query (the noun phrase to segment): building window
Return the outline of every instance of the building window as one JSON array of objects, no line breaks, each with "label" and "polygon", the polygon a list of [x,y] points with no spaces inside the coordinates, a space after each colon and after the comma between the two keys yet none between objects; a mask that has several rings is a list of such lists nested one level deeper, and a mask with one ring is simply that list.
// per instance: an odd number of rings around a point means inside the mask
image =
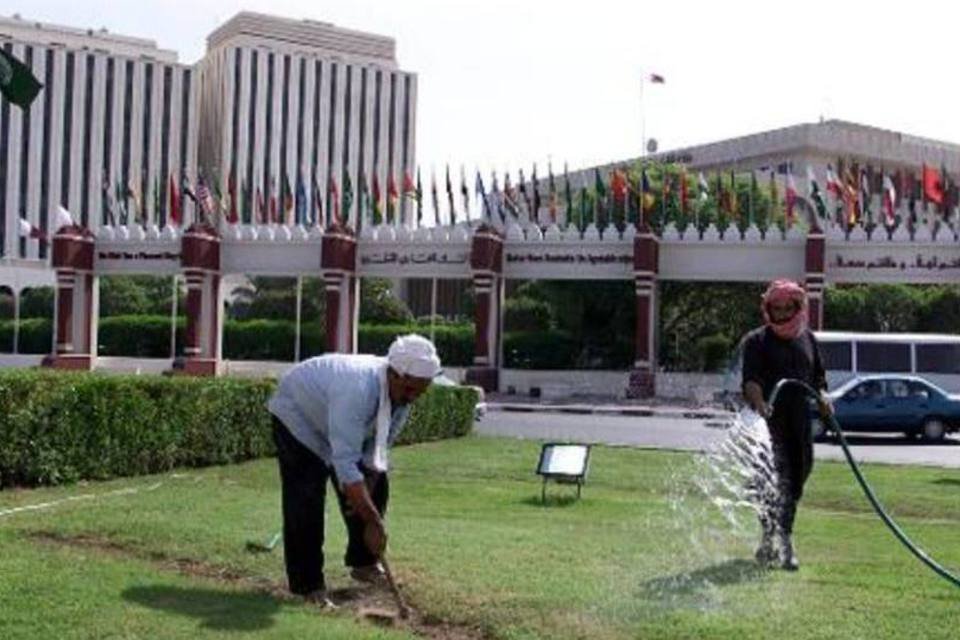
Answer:
[{"label": "building window", "polygon": [[[43,140],[41,156],[41,174],[39,224],[42,231],[48,232],[49,182],[50,164],[50,133],[52,117],[52,90],[44,91],[43,102]],[[53,87],[54,78],[54,57],[53,50],[49,49],[45,51],[46,64],[44,82],[44,87]],[[47,243],[39,243],[39,258],[46,259],[48,250]]]},{"label": "building window", "polygon": [[[132,61],[126,61],[125,66],[124,91],[123,122],[122,153],[120,172],[121,187],[120,191],[124,204],[128,202],[126,195],[129,185],[129,170],[131,147],[131,132],[133,77],[134,66]],[[121,224],[126,224],[128,220],[122,220]],[[125,205],[123,211],[128,211]]]},{"label": "building window", "polygon": [[163,71],[161,138],[161,165],[160,182],[158,186],[160,190],[160,210],[157,214],[158,223],[162,226],[166,224],[168,200],[167,193],[169,174],[169,144],[171,124],[170,120],[171,114],[172,68],[164,65]]},{"label": "building window", "polygon": [[[331,87],[329,104],[330,108],[328,132],[327,165],[330,175],[330,179],[339,183],[340,177],[333,175],[334,145],[334,136],[336,116],[337,71],[337,63],[331,64]],[[326,203],[328,212],[332,213],[330,189],[327,189],[327,194]]]},{"label": "building window", "polygon": [[[113,58],[108,58],[106,64],[104,120],[103,159],[102,164],[103,182],[109,189],[113,188],[116,194],[115,186],[110,183],[110,178],[112,163],[112,156],[114,93],[114,85],[115,63]],[[107,208],[110,200],[105,193],[104,201],[103,222],[105,225],[112,214]]]},{"label": "building window", "polygon": [[299,70],[300,68],[299,79],[297,122],[297,132],[296,136],[297,142],[297,166],[296,171],[299,181],[301,173],[301,169],[304,163],[303,145],[305,110],[306,78],[306,69],[307,63],[305,59],[300,59]]},{"label": "building window", "polygon": [[189,164],[188,153],[188,142],[192,119],[190,111],[192,84],[192,74],[190,69],[185,69],[183,77],[181,113],[179,128],[181,133],[180,148],[180,152],[181,174],[185,175]]},{"label": "building window", "polygon": [[[29,164],[28,160],[31,140],[31,119],[32,109],[25,109],[23,112],[21,134],[21,160],[19,193],[20,197],[20,206],[19,217],[28,218],[28,206]],[[24,63],[27,68],[32,70],[33,62],[33,47],[25,47]],[[19,240],[19,256],[26,257],[27,238],[18,234]]]},{"label": "building window", "polygon": [[373,164],[374,172],[377,172],[379,160],[379,153],[381,125],[381,102],[382,92],[381,88],[382,78],[382,72],[377,70],[375,76],[375,89],[373,135]]},{"label": "building window", "polygon": [[841,371],[848,371],[852,370],[852,342],[833,342],[821,341],[819,344],[823,365],[826,370]]},{"label": "building window", "polygon": [[[319,160],[320,119],[321,88],[323,73],[322,65],[320,61],[314,61],[315,72],[314,95],[313,131],[311,173],[310,179],[311,185],[311,193],[313,193],[313,189],[325,189],[326,185],[318,185],[316,177]],[[316,207],[317,197],[317,193],[310,200],[311,220],[318,221],[318,212]]]},{"label": "building window", "polygon": [[[280,150],[280,175],[279,179],[281,182],[278,186],[282,195],[284,192],[284,187],[288,184],[287,149],[289,126],[289,119],[288,115],[289,105],[290,70],[291,58],[288,54],[283,57],[283,74],[281,88],[281,127]],[[284,203],[280,202],[280,209],[283,210]],[[282,211],[282,216],[286,215],[286,211]]]},{"label": "building window", "polygon": [[150,191],[150,171],[155,168],[151,166],[150,150],[150,142],[153,125],[153,112],[152,108],[153,98],[153,79],[154,65],[149,63],[145,65],[144,102],[140,185],[141,207],[140,215],[145,222],[148,217],[147,213],[151,204]]},{"label": "building window", "polygon": [[255,130],[258,82],[258,52],[254,50],[251,54],[250,87],[248,125],[248,143],[247,168],[246,175],[249,181],[249,192],[248,196],[252,200],[249,207],[251,219],[246,222],[254,222],[253,218],[257,213],[254,209],[256,203],[253,199],[255,198],[254,175],[254,156],[256,152],[255,141]]},{"label": "building window", "polygon": [[86,59],[86,88],[84,100],[84,117],[83,148],[81,197],[81,219],[84,226],[89,226],[90,173],[92,134],[94,79],[95,59],[93,55],[88,55]]},{"label": "building window", "polygon": [[[5,232],[6,226],[6,201],[8,170],[7,159],[8,155],[10,112],[10,102],[4,99],[0,99],[0,255],[6,255]],[[12,55],[12,44],[4,44],[4,49],[7,53]]]},{"label": "building window", "polygon": [[410,95],[411,79],[409,75],[404,75],[404,85],[405,89],[404,94],[403,121],[402,144],[402,158],[404,170],[408,167],[410,159],[409,157],[410,115]]},{"label": "building window", "polygon": [[395,132],[396,100],[396,74],[390,73],[390,79],[388,137],[388,173],[392,176],[395,162],[394,153],[394,149],[396,130]]},{"label": "building window", "polygon": [[[352,66],[346,66],[345,71],[346,81],[344,101],[344,128],[342,156],[344,171],[349,166],[350,158],[349,154],[350,146],[349,142],[351,134],[352,117]],[[347,211],[342,213],[347,216]]]},{"label": "building window", "polygon": [[[234,52],[233,102],[233,108],[231,132],[231,142],[230,175],[232,179],[236,180],[238,171],[239,123],[239,116],[241,95],[240,91],[242,75],[241,65],[242,61],[241,51],[238,47]],[[237,208],[242,211],[242,206]]]},{"label": "building window", "polygon": [[61,168],[61,203],[65,208],[69,208],[69,188],[70,184],[72,125],[75,72],[75,56],[74,52],[68,52],[66,56],[65,86],[63,118],[63,130]]},{"label": "building window", "polygon": [[271,179],[271,160],[273,109],[274,58],[273,53],[267,55],[267,69],[265,129],[264,160],[264,181],[265,199],[268,204],[270,202],[270,198],[274,196],[273,191],[273,185]]}]

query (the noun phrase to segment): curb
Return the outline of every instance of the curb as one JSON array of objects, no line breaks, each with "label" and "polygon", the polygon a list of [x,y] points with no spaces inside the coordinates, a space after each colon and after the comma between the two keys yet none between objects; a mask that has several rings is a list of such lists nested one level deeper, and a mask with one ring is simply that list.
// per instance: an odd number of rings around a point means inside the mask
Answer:
[{"label": "curb", "polygon": [[724,411],[688,409],[621,406],[563,405],[540,405],[521,403],[505,403],[487,402],[485,408],[487,412],[542,413],[554,413],[580,415],[602,415],[640,417],[661,417],[677,419],[699,419],[704,420],[729,418],[734,414]]}]

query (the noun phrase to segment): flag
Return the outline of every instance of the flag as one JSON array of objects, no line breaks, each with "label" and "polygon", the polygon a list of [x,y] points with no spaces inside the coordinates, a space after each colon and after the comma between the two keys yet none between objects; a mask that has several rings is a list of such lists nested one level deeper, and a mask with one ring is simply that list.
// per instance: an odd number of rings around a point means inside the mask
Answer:
[{"label": "flag", "polygon": [[479,169],[477,170],[475,184],[475,194],[481,197],[482,209],[484,217],[488,220],[491,218],[491,213],[485,189]]},{"label": "flag", "polygon": [[248,180],[244,178],[241,183],[241,198],[240,205],[241,209],[240,214],[241,218],[241,222],[249,223],[253,220],[251,208],[252,200],[251,186]]},{"label": "flag", "polygon": [[240,221],[235,173],[231,170],[228,180],[227,190],[229,202],[226,213],[228,223],[234,225]]},{"label": "flag", "polygon": [[311,177],[312,184],[313,198],[314,202],[312,223],[316,227],[325,228],[327,222],[324,215],[324,193],[318,184],[316,174]]},{"label": "flag", "polygon": [[769,192],[771,205],[770,206],[770,220],[775,221],[779,213],[779,195],[776,180],[776,175],[774,171],[771,171],[769,177]]},{"label": "flag", "polygon": [[[299,225],[306,223],[307,213],[307,200],[306,187],[304,183],[302,173],[298,173],[297,187],[295,201],[295,223]],[[235,222],[235,213],[232,218]]]},{"label": "flag", "polygon": [[467,184],[465,172],[465,167],[461,164],[461,194],[462,196],[466,222],[470,222],[469,190]]},{"label": "flag", "polygon": [[345,167],[342,172],[343,193],[342,196],[343,201],[340,215],[343,219],[340,220],[341,224],[350,224],[351,211],[354,197],[354,193],[352,183],[349,173]]},{"label": "flag", "polygon": [[256,212],[257,222],[260,224],[266,224],[266,217],[267,213],[263,193],[259,184],[256,188]]},{"label": "flag", "polygon": [[574,209],[573,204],[573,196],[569,179],[567,163],[565,161],[564,166],[564,178],[565,186],[564,186],[566,205],[566,214],[565,219],[568,224],[572,218]]},{"label": "flag", "polygon": [[848,226],[853,226],[858,222],[860,213],[859,208],[859,194],[860,190],[851,168],[847,168],[843,180],[844,197],[843,198],[846,209]]},{"label": "flag", "polygon": [[132,198],[136,214],[135,219],[143,219],[143,209],[141,197],[136,179],[131,178],[128,180],[126,198]]},{"label": "flag", "polygon": [[688,209],[688,189],[686,168],[682,167],[680,175],[679,196],[680,211],[682,215],[686,216]]},{"label": "flag", "polygon": [[102,210],[102,224],[106,225],[115,226],[116,222],[114,216],[114,208],[115,204],[111,190],[108,173],[105,169],[102,176],[101,190]]},{"label": "flag", "polygon": [[548,163],[548,209],[551,223],[554,224],[557,222],[558,205],[558,198],[555,180],[555,177],[552,171],[552,163]]},{"label": "flag", "polygon": [[450,173],[449,164],[446,164],[446,189],[448,197],[450,219],[450,223],[453,225],[457,224],[456,214],[454,202],[454,195]]},{"label": "flag", "polygon": [[596,197],[596,206],[597,210],[596,214],[595,221],[598,226],[605,221],[604,205],[607,192],[606,185],[604,182],[600,173],[599,168],[595,168],[594,185],[594,189]]},{"label": "flag", "polygon": [[752,168],[750,174],[750,188],[748,192],[747,227],[753,225],[755,221],[755,211],[754,204],[758,198],[759,194],[759,188],[756,173]]},{"label": "flag", "polygon": [[843,191],[842,186],[832,166],[828,164],[826,172],[826,187],[828,192],[833,194],[836,199],[843,199]]},{"label": "flag", "polygon": [[389,224],[395,222],[397,215],[396,209],[399,196],[396,183],[392,171],[388,177],[387,194],[387,223]]},{"label": "flag", "polygon": [[294,203],[293,192],[289,180],[289,176],[285,173],[283,177],[283,182],[281,186],[281,199],[283,216],[281,221],[283,225],[289,225],[291,221],[291,215],[294,210]]},{"label": "flag", "polygon": [[733,219],[739,219],[739,206],[735,174],[731,169],[730,177],[731,184],[728,196],[728,205],[730,214]]},{"label": "flag", "polygon": [[945,218],[947,217],[951,206],[951,190],[949,177],[944,164],[941,164],[941,170],[940,174],[941,178],[941,191],[942,197],[941,212]]},{"label": "flag", "polygon": [[788,169],[785,194],[786,208],[786,219],[791,226],[795,221],[795,208],[797,196],[797,190],[792,171]]},{"label": "flag", "polygon": [[655,196],[653,195],[645,167],[642,167],[641,171],[640,186],[640,192],[641,196],[640,200],[641,206],[641,213],[647,214],[653,209],[655,202]]},{"label": "flag", "polygon": [[153,220],[158,222],[161,208],[161,201],[163,197],[159,180],[159,176],[155,175],[153,187],[153,193],[154,207]]},{"label": "flag", "polygon": [[57,232],[63,227],[74,226],[74,221],[72,215],[68,210],[61,205],[58,205],[55,220],[54,228]]},{"label": "flag", "polygon": [[18,218],[19,229],[19,233],[21,237],[32,239],[37,239],[42,243],[46,243],[47,239],[46,234],[40,229],[23,218]]},{"label": "flag", "polygon": [[409,172],[410,171],[405,171],[403,176],[402,193],[403,197],[415,199],[416,188],[413,180]]},{"label": "flag", "polygon": [[0,92],[7,100],[23,109],[27,110],[43,86],[33,75],[30,69],[0,46]]},{"label": "flag", "polygon": [[495,171],[492,173],[491,192],[490,196],[500,218],[501,223],[506,224],[506,216],[503,207],[501,195]]},{"label": "flag", "polygon": [[212,182],[212,193],[211,210],[215,212],[219,216],[225,208],[223,205],[224,199],[220,186],[220,181],[215,178]]},{"label": "flag", "polygon": [[895,210],[896,194],[896,190],[893,182],[889,175],[884,174],[883,179],[883,209],[887,226],[893,226],[896,222]]},{"label": "flag", "polygon": [[373,178],[373,194],[372,192],[373,202],[372,212],[373,218],[373,224],[378,225],[383,223],[383,211],[381,206],[382,198],[382,194],[378,176],[375,171]]},{"label": "flag", "polygon": [[518,190],[522,197],[528,213],[531,211],[532,206],[525,180],[523,169],[521,167],[518,172],[519,174],[519,181]]},{"label": "flag", "polygon": [[628,193],[628,188],[627,179],[625,173],[622,169],[616,168],[611,174],[610,186],[614,201],[620,203],[625,201]]},{"label": "flag", "polygon": [[649,82],[653,84],[665,84],[665,79],[662,75],[655,73],[651,73],[648,77]]},{"label": "flag", "polygon": [[271,224],[275,224],[279,221],[278,208],[278,204],[276,190],[276,180],[272,176],[269,187],[269,221]]},{"label": "flag", "polygon": [[817,181],[813,167],[808,164],[807,169],[808,189],[809,197],[813,202],[817,212],[818,218],[822,219],[826,219],[827,215],[825,203],[822,196],[819,185]]},{"label": "flag", "polygon": [[872,192],[867,172],[865,169],[860,169],[860,211],[862,216],[868,223],[872,222],[871,201]]},{"label": "flag", "polygon": [[537,176],[537,170],[535,163],[532,170],[531,179],[532,197],[531,195],[532,205],[531,218],[533,219],[539,220],[539,213],[541,205],[539,190],[539,182]]},{"label": "flag", "polygon": [[432,168],[431,173],[431,194],[432,206],[434,214],[434,220],[435,226],[439,227],[441,223],[440,220],[440,210],[438,190],[435,169]]},{"label": "flag", "polygon": [[342,224],[340,196],[337,182],[334,175],[331,173],[328,182],[328,193],[332,207],[332,216],[330,222],[331,226],[341,226]]},{"label": "flag", "polygon": [[420,169],[421,168],[417,167],[416,178],[416,187],[415,192],[417,224],[418,228],[422,225],[423,211],[422,203],[423,193]]},{"label": "flag", "polygon": [[369,207],[370,193],[365,174],[362,170],[359,176],[359,190],[358,213],[357,218],[359,227],[367,224],[366,213]]},{"label": "flag", "polygon": [[706,201],[709,197],[709,185],[707,180],[703,172],[699,172],[698,179],[698,198],[701,202]]}]

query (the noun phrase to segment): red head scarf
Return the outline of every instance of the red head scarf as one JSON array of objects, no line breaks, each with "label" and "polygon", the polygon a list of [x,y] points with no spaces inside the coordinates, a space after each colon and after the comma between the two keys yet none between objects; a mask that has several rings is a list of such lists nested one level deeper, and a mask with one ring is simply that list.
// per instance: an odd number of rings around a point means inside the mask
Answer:
[{"label": "red head scarf", "polygon": [[[780,279],[772,281],[763,295],[761,307],[765,324],[771,327],[777,336],[783,339],[795,339],[806,329],[807,313],[807,298],[805,290],[796,282],[786,279]],[[792,316],[783,322],[774,323],[769,313],[768,308],[770,304],[781,303],[785,301],[793,302],[796,310]]]}]

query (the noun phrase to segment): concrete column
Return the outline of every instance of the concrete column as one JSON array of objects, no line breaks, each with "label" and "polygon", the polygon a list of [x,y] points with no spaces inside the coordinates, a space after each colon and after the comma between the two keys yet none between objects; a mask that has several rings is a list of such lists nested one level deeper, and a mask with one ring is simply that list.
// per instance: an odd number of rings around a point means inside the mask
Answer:
[{"label": "concrete column", "polygon": [[813,227],[807,237],[805,255],[805,286],[808,296],[808,325],[811,330],[818,331],[823,329],[823,302],[825,259],[825,238],[822,230],[817,227]]},{"label": "concrete column", "polygon": [[643,225],[634,240],[634,268],[636,303],[635,360],[626,392],[628,398],[649,398],[655,396],[655,374],[657,363],[656,335],[657,327],[657,301],[656,290],[659,259],[659,249],[658,240],[647,225]]},{"label": "concrete column", "polygon": [[359,280],[356,274],[356,237],[350,229],[341,225],[330,225],[322,240],[321,269],[325,284],[325,324],[327,352],[338,353],[357,353],[357,332],[359,308]]},{"label": "concrete column", "polygon": [[503,237],[489,225],[483,224],[474,233],[471,249],[471,262],[472,278],[475,296],[475,350],[473,366],[467,370],[466,378],[467,382],[481,387],[486,391],[498,391],[499,381],[502,323],[503,279]]},{"label": "concrete column", "polygon": [[72,225],[59,229],[53,239],[52,265],[56,273],[56,312],[54,352],[44,363],[54,368],[78,370],[91,370],[95,364],[97,347],[98,283],[93,273],[94,255],[94,238],[88,230]]},{"label": "concrete column", "polygon": [[220,239],[215,229],[208,225],[194,224],[184,232],[181,247],[181,264],[187,288],[186,302],[186,320],[184,354],[182,361],[175,362],[175,368],[189,375],[216,376],[220,371],[222,336],[222,303],[220,270],[221,260],[221,248]]}]

